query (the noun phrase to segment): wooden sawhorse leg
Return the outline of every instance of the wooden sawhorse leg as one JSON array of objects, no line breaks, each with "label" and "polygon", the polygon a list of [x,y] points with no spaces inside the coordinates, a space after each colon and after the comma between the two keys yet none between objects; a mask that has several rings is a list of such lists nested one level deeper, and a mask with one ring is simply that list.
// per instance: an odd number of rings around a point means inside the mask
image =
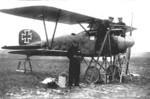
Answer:
[{"label": "wooden sawhorse leg", "polygon": [[[22,72],[26,73],[27,71],[33,72],[32,71],[32,67],[30,59],[21,59],[20,60],[18,63],[18,66],[16,71],[18,72]],[[20,69],[21,63],[23,62],[23,64],[24,68],[22,69]],[[27,62],[30,69],[28,70],[27,67]],[[21,61],[23,60],[25,61]]]}]

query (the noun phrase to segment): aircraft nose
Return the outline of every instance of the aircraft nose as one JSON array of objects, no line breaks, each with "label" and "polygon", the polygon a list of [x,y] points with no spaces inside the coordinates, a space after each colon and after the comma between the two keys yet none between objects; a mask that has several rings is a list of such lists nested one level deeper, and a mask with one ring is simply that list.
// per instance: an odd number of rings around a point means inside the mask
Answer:
[{"label": "aircraft nose", "polygon": [[119,36],[113,36],[113,40],[117,43],[118,47],[118,48],[122,50],[123,49],[127,49],[125,48],[132,47],[133,46],[135,42],[133,38],[130,36],[123,37]]},{"label": "aircraft nose", "polygon": [[121,49],[125,49],[133,46],[135,42],[133,38],[131,36],[127,36],[124,38],[125,37],[120,37],[119,35],[118,40],[118,48]]},{"label": "aircraft nose", "polygon": [[127,47],[128,49],[128,47],[132,47],[135,43],[134,39],[130,36],[126,36],[125,39],[125,43]]}]

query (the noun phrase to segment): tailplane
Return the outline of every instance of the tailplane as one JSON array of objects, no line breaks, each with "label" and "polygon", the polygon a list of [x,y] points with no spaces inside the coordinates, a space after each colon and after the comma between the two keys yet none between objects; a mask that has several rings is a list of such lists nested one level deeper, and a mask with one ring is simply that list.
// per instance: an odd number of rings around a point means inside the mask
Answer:
[{"label": "tailplane", "polygon": [[19,33],[19,44],[22,45],[27,45],[32,43],[35,42],[41,41],[41,39],[39,35],[38,36],[38,32],[37,34],[34,30],[28,29],[23,29],[25,30],[21,30]]}]

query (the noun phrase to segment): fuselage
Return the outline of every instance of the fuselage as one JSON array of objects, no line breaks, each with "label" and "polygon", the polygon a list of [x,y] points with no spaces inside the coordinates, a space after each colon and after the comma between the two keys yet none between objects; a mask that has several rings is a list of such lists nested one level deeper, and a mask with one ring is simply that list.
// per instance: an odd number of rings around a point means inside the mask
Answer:
[{"label": "fuselage", "polygon": [[[83,54],[88,56],[89,55],[95,55],[95,43],[97,39],[96,35],[92,35],[86,34],[88,33],[84,31],[82,32],[81,32],[75,35],[75,34],[68,35],[57,37],[54,39],[53,44],[51,39],[49,39],[49,48],[53,50],[59,50],[68,51],[68,50],[71,46],[73,41],[75,41],[79,42],[79,49],[82,55]],[[116,35],[112,34],[110,35],[111,43],[111,50],[112,54],[124,53],[125,52],[127,48],[132,47],[134,45],[134,41],[132,37],[130,36],[121,37],[120,35]],[[103,49],[106,50],[110,49],[109,48],[109,46],[107,46]],[[42,45],[46,44],[46,41],[45,41],[41,43],[43,44]],[[99,48],[101,47],[100,45]],[[103,53],[104,55],[104,50]],[[101,41],[100,43],[102,43]]]},{"label": "fuselage", "polygon": [[[67,52],[68,50],[71,46],[73,42],[73,41],[77,41],[79,44],[79,50],[82,55],[87,56],[96,56],[99,54],[100,50],[101,48],[102,50],[100,55],[113,55],[126,52],[126,49],[133,46],[134,45],[134,41],[132,37],[130,36],[121,36],[120,34],[121,32],[119,28],[117,31],[117,29],[110,31],[109,36],[104,43],[104,40],[100,40],[100,42],[97,41],[99,41],[97,35],[97,31],[83,31],[77,34],[65,35],[57,37],[55,37],[53,41],[50,39],[47,41],[41,41],[41,40],[40,36],[36,32],[32,30],[25,29],[19,32],[19,46],[4,46],[3,49],[7,49],[20,50],[17,52],[12,52],[10,53],[19,54],[27,54],[32,56],[33,55],[40,55],[45,52],[44,56],[45,55],[49,55],[53,54],[51,53],[52,51],[56,53],[55,54],[59,51],[60,52]],[[99,50],[97,51],[95,50],[95,46],[98,47]],[[109,44],[108,45],[108,40],[111,43]],[[96,42],[98,42],[98,45],[96,45]],[[102,47],[103,43],[105,45]],[[38,49],[38,53],[37,51]],[[46,54],[47,53],[49,54]]]}]

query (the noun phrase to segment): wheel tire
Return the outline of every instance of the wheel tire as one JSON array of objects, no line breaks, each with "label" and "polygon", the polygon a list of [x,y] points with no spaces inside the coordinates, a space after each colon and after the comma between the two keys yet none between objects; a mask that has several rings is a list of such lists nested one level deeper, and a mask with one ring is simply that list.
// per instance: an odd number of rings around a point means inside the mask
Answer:
[{"label": "wheel tire", "polygon": [[[99,71],[98,68],[96,68],[93,66],[87,68],[86,74],[85,74],[85,77],[84,80],[86,83],[96,83],[99,80]],[[93,73],[93,76],[92,79],[91,79],[91,77]],[[95,68],[95,71],[94,71],[94,68]],[[90,81],[90,80],[92,80]]]}]

